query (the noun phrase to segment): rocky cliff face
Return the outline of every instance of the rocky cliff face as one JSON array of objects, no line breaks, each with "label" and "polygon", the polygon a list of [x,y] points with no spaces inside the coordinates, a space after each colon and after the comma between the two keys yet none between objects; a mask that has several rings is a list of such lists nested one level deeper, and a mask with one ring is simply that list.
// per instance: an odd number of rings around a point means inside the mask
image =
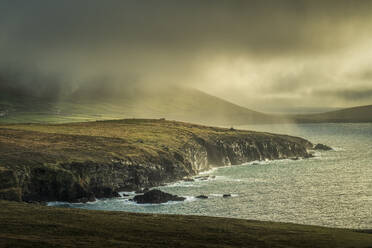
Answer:
[{"label": "rocky cliff face", "polygon": [[[206,136],[193,132],[189,139],[176,149],[167,147],[154,153],[136,157],[124,156],[120,157],[110,155],[110,149],[104,152],[105,160],[96,160],[75,161],[69,157],[56,162],[52,159],[57,155],[49,158],[51,152],[34,151],[21,159],[5,163],[0,171],[0,199],[31,201],[87,201],[104,197],[116,197],[119,190],[134,190],[145,187],[151,187],[181,179],[186,176],[191,176],[215,166],[228,166],[256,160],[293,158],[298,157],[310,157],[307,149],[313,147],[310,142],[300,138],[280,135],[253,133],[231,133],[221,132]],[[36,155],[42,157],[46,162],[35,159]],[[78,153],[84,153],[84,149],[81,149]],[[50,139],[47,134],[46,141]]]}]

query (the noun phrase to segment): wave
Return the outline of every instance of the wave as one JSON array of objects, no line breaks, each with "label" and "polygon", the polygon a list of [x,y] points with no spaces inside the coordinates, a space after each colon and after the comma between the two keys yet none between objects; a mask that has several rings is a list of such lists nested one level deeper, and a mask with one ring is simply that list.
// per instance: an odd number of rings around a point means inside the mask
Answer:
[{"label": "wave", "polygon": [[96,203],[101,202],[104,200],[97,199],[94,201],[92,201],[84,203],[79,202],[75,203],[59,201],[47,202],[46,204],[47,206],[60,207],[66,206],[71,207],[76,206],[80,206],[88,204],[98,204]]},{"label": "wave", "polygon": [[[218,197],[223,197],[224,194],[209,194],[209,196]],[[229,197],[237,197],[240,195],[236,194],[230,194],[231,196]]]},{"label": "wave", "polygon": [[221,167],[212,167],[211,169],[204,171],[199,172],[198,175],[203,175],[210,174],[214,172],[220,168]]},{"label": "wave", "polygon": [[[170,183],[163,186],[159,186],[158,188],[160,189],[163,188],[182,187],[201,187],[201,185],[195,184],[195,180],[194,182],[181,181],[177,181],[179,182]],[[199,181],[198,181],[196,182],[201,182]]]},{"label": "wave", "polygon": [[119,192],[119,194],[121,198],[131,196],[135,196],[136,195],[135,191],[123,191]]},{"label": "wave", "polygon": [[333,151],[344,151],[347,149],[340,147],[332,147]]},{"label": "wave", "polygon": [[224,182],[240,182],[253,183],[262,182],[266,182],[266,180],[259,178],[233,178],[225,176],[216,176],[216,180]]}]

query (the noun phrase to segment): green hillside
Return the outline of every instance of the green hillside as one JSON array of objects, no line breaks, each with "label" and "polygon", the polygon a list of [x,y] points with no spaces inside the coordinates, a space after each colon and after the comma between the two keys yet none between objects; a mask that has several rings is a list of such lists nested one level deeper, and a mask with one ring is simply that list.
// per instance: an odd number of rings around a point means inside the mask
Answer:
[{"label": "green hillside", "polygon": [[145,89],[135,88],[130,90],[114,89],[107,90],[101,87],[82,88],[68,96],[57,98],[45,98],[19,94],[7,94],[0,91],[0,123],[41,123],[45,122],[52,123],[61,123],[115,119],[132,118],[160,118],[213,125],[238,125],[264,123],[280,123],[285,122],[308,123],[341,122],[372,122],[372,105],[355,107],[334,111],[316,114],[286,115],[271,115],[251,110],[195,89],[175,87],[152,89]]},{"label": "green hillside", "polygon": [[197,90],[188,88],[167,88],[169,89],[147,90],[137,90],[130,92],[120,93],[104,92],[88,90],[88,91],[81,90],[66,98],[55,100],[26,96],[10,97],[2,96],[0,102],[0,122],[5,123],[42,122],[50,122],[55,123],[98,120],[132,118],[162,118],[207,124],[222,125],[227,125],[253,123],[269,122],[274,119],[272,116],[253,111]]}]

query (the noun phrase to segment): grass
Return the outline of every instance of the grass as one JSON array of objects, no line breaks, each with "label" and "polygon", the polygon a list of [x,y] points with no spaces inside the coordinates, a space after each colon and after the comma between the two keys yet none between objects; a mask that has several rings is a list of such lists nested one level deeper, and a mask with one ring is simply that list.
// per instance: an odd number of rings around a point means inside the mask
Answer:
[{"label": "grass", "polygon": [[361,106],[323,113],[315,114],[281,115],[271,115],[258,112],[234,104],[217,97],[212,96],[200,91],[188,88],[171,88],[169,89],[162,89],[152,93],[137,91],[132,94],[125,92],[119,92],[115,95],[102,95],[101,90],[90,95],[89,92],[81,92],[68,98],[56,99],[43,99],[27,96],[7,96],[0,93],[0,113],[7,111],[6,116],[0,116],[0,123],[63,123],[132,118],[164,118],[214,125],[220,125],[224,126],[260,123],[316,123],[339,122],[372,122],[372,106]]},{"label": "grass", "polygon": [[128,92],[121,92],[113,96],[109,93],[106,97],[102,92],[98,92],[91,94],[82,92],[66,98],[60,99],[39,99],[35,97],[23,96],[9,96],[5,97],[0,94],[0,111],[5,110],[10,110],[6,117],[0,117],[0,123],[24,123],[28,122],[39,123],[66,123],[71,122],[118,119],[129,118],[159,118],[164,117],[171,119],[217,125],[242,124],[255,122],[255,120],[266,121],[270,119],[270,116],[239,106],[224,100],[207,94],[197,90],[186,88],[165,88],[156,92],[144,92],[140,90],[132,94]]},{"label": "grass", "polygon": [[355,232],[351,230],[279,223],[254,221],[224,218],[195,216],[144,214],[121,212],[99,211],[47,207],[34,204],[30,204],[0,201],[0,247],[7,247],[216,247],[334,247],[372,247],[372,234]]},{"label": "grass", "polygon": [[[4,124],[0,125],[0,156],[0,164],[9,164],[12,160],[19,161],[20,156],[28,156],[24,158],[29,161],[53,163],[60,161],[89,161],[103,162],[116,157],[130,157],[133,159],[140,159],[147,156],[156,157],[158,153],[173,151],[179,151],[189,142],[196,142],[192,137],[197,136],[206,140],[213,139],[217,137],[231,137],[250,136],[254,138],[260,139],[264,138],[269,139],[275,135],[267,133],[259,133],[248,131],[233,130],[226,128],[218,128],[165,120],[160,119],[156,120],[144,119],[127,119],[121,120],[59,124]],[[12,153],[16,157],[11,157]],[[287,140],[291,138],[286,136]]]}]

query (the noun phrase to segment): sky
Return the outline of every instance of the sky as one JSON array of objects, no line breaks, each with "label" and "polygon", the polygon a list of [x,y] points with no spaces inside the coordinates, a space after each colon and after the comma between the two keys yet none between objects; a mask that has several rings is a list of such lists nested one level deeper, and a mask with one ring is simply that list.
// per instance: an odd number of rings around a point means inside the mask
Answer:
[{"label": "sky", "polygon": [[252,109],[269,112],[309,111],[372,104],[372,1],[283,0],[231,1],[224,0],[186,1],[90,0],[84,1],[35,0],[31,1],[1,0],[0,8],[0,89],[10,89],[42,96],[57,97],[70,94],[85,85],[101,84],[108,88],[125,91],[134,87],[144,87],[150,89],[172,86],[192,87]]}]

